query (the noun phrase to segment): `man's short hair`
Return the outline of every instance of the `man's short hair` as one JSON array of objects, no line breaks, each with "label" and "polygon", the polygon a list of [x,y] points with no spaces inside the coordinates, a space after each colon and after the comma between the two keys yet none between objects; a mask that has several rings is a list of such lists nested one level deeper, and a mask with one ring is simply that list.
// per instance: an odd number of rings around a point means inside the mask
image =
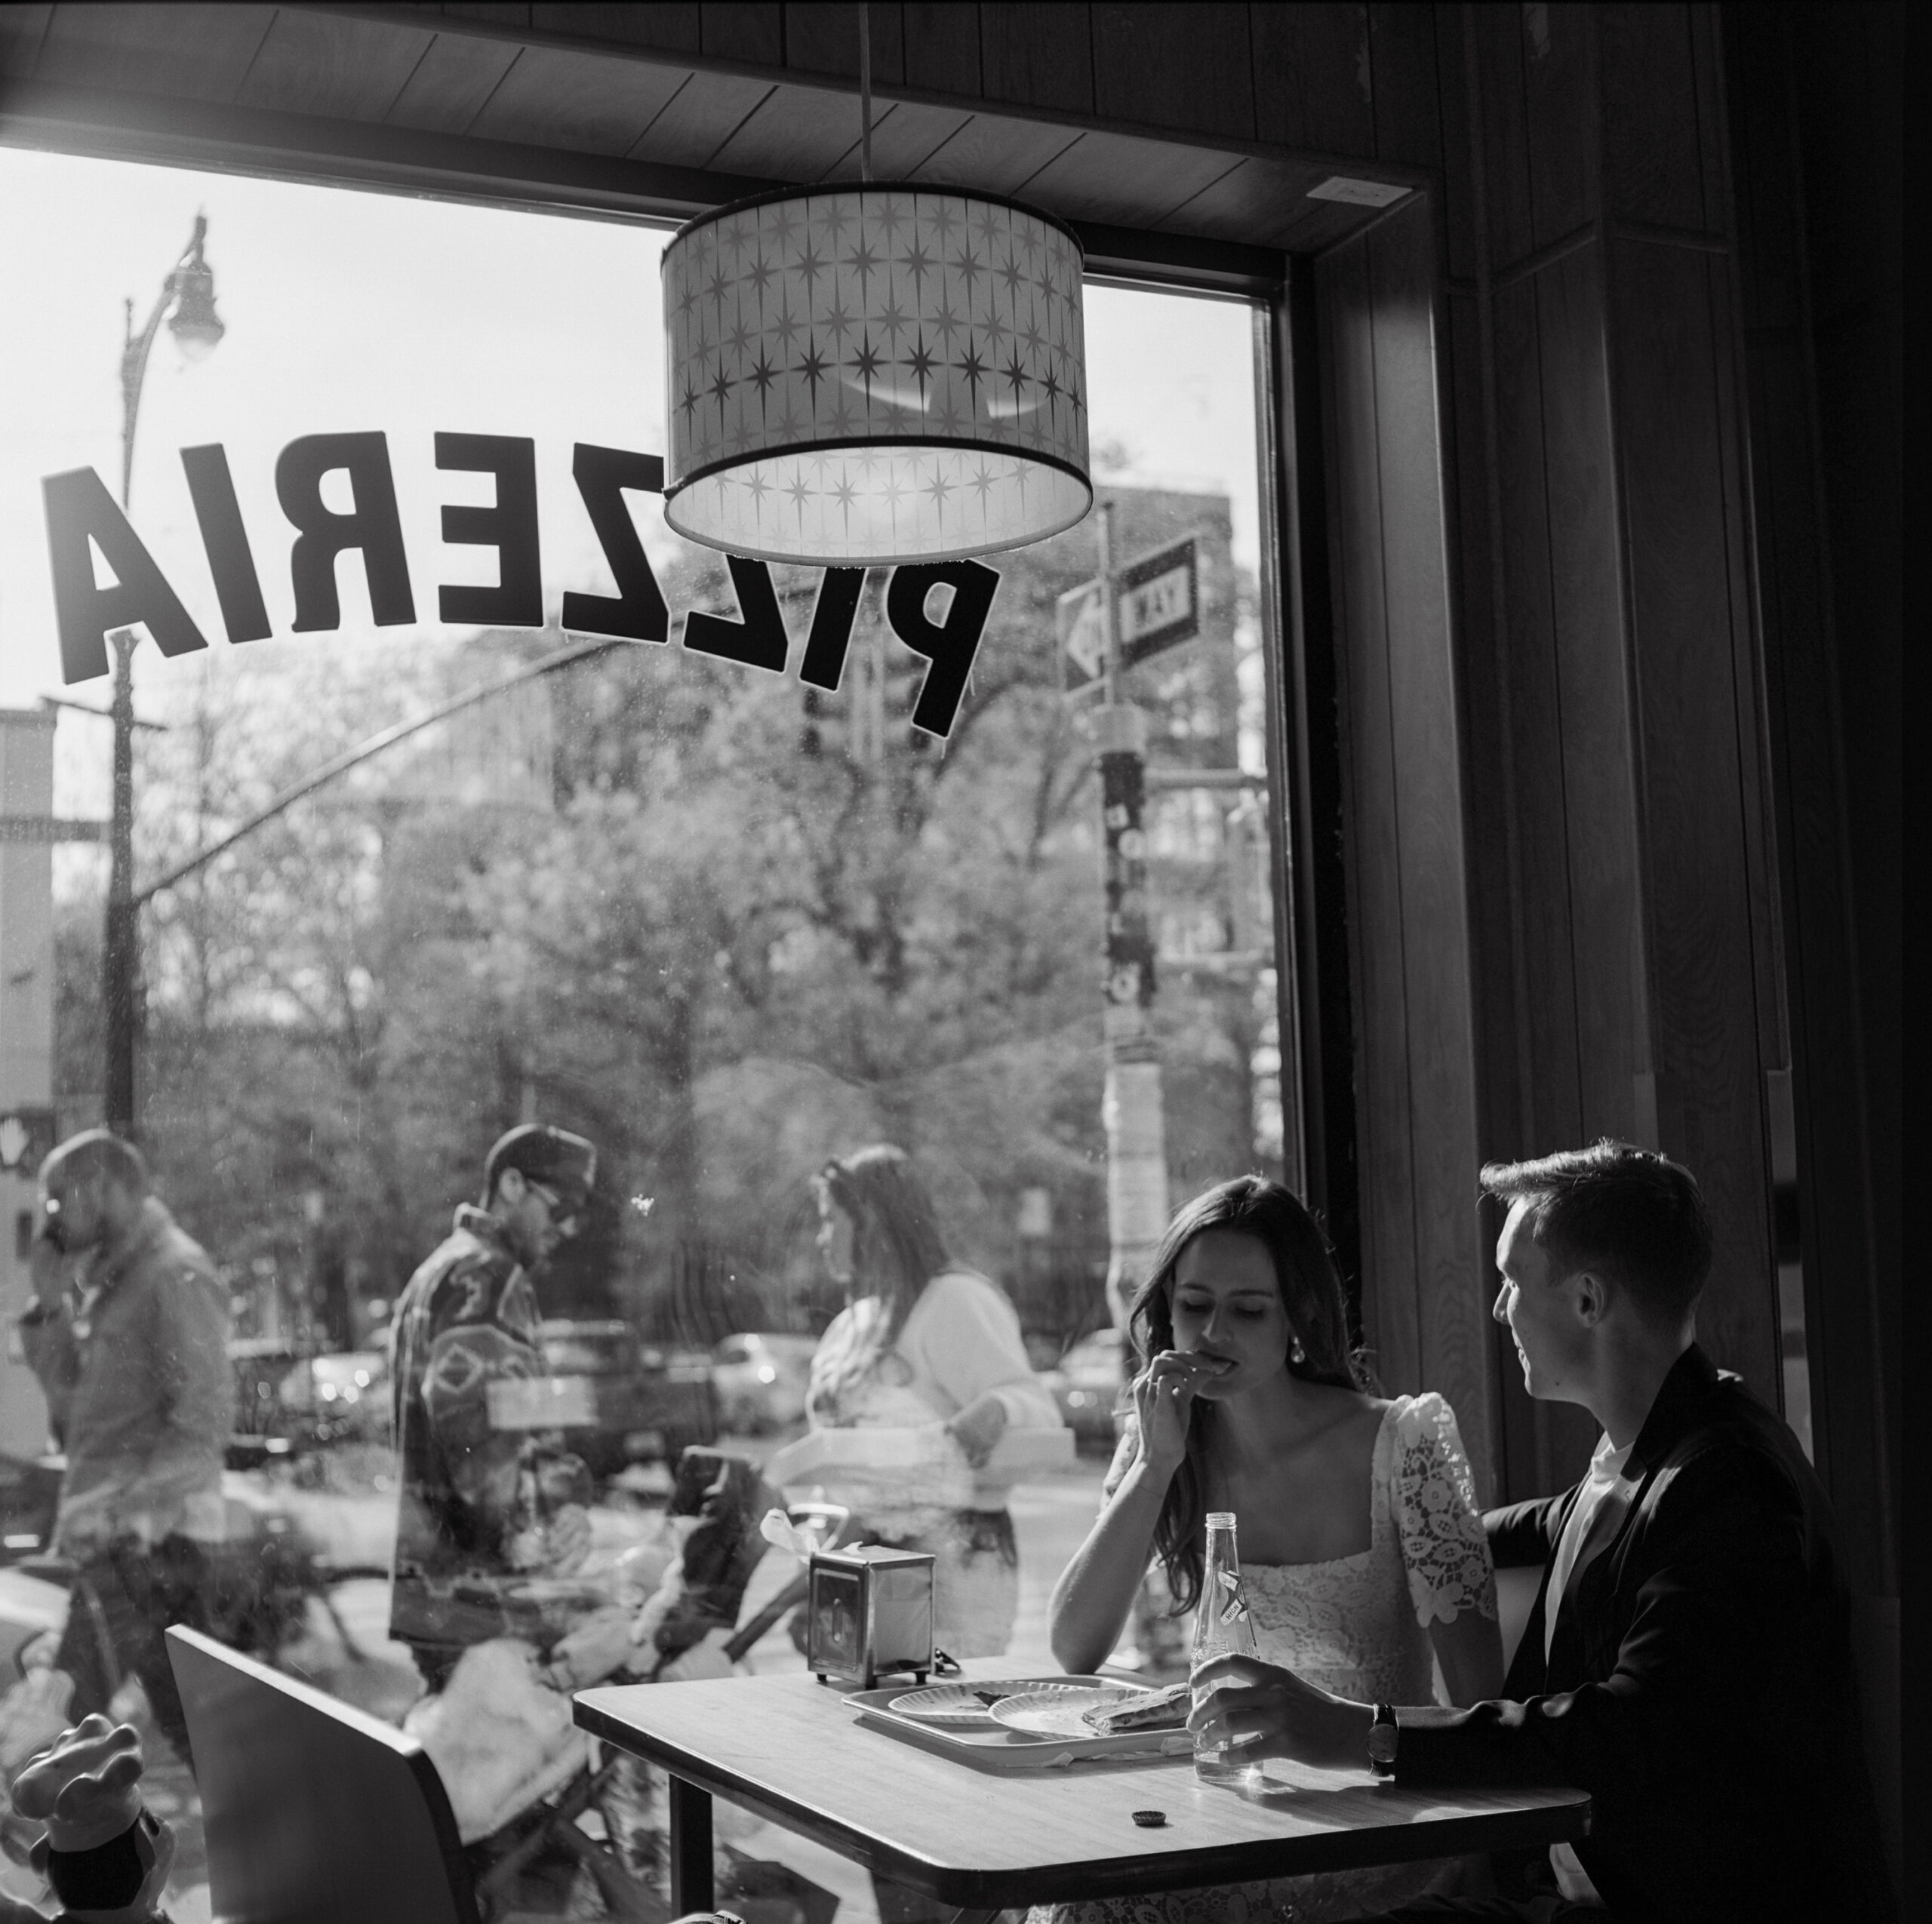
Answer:
[{"label": "man's short hair", "polygon": [[1523,1201],[1534,1241],[1547,1252],[1558,1276],[1595,1268],[1627,1289],[1642,1308],[1657,1316],[1678,1320],[1693,1309],[1710,1269],[1712,1244],[1709,1222],[1698,1185],[1689,1170],[1662,1154],[1605,1137],[1591,1147],[1522,1161],[1485,1164],[1478,1178],[1482,1191],[1508,1206]]},{"label": "man's short hair", "polygon": [[567,1208],[583,1208],[595,1184],[597,1154],[595,1145],[585,1138],[547,1124],[525,1124],[511,1130],[497,1140],[486,1157],[484,1195],[486,1204],[494,1198],[502,1173],[514,1167],[529,1179],[558,1191]]},{"label": "man's short hair", "polygon": [[74,1181],[87,1181],[101,1176],[137,1195],[145,1196],[150,1189],[150,1178],[146,1162],[139,1150],[131,1143],[103,1127],[78,1133],[56,1146],[42,1165],[42,1179],[57,1167],[64,1168]]}]

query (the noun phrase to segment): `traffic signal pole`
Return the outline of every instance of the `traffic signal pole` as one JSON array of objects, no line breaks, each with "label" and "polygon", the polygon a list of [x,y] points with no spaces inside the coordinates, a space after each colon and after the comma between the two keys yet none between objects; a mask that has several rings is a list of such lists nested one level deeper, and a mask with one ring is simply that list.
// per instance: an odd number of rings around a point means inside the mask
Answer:
[{"label": "traffic signal pole", "polygon": [[1105,649],[1104,701],[1092,716],[1092,739],[1101,776],[1105,908],[1104,1037],[1107,1061],[1102,1115],[1106,1140],[1109,1261],[1106,1292],[1114,1324],[1124,1330],[1134,1294],[1146,1277],[1168,1219],[1168,1194],[1161,1065],[1152,1017],[1156,985],[1155,944],[1149,917],[1144,811],[1148,718],[1144,710],[1118,699],[1118,629],[1112,549],[1112,503],[1100,505],[1100,572]]}]

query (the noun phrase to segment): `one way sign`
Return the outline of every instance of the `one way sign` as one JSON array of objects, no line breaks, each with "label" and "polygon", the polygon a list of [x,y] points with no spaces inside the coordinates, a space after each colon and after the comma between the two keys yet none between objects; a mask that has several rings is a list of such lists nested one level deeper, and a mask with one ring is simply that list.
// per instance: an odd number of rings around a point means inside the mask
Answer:
[{"label": "one way sign", "polygon": [[1056,626],[1064,663],[1063,692],[1071,696],[1101,686],[1106,671],[1106,640],[1102,584],[1097,579],[1060,596],[1056,604]]}]

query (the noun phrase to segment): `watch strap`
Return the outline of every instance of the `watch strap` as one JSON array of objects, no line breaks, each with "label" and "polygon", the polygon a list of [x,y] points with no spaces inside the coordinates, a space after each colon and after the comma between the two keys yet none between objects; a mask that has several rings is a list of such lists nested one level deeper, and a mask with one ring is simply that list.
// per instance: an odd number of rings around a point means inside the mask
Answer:
[{"label": "watch strap", "polygon": [[1392,1775],[1400,1729],[1392,1704],[1379,1701],[1375,1706],[1367,1744],[1371,1765],[1378,1775],[1388,1776]]}]

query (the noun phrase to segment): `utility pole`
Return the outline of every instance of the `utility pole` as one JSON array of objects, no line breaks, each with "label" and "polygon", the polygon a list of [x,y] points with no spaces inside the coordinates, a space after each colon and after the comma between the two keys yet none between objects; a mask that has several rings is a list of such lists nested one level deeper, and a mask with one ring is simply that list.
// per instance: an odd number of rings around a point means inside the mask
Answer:
[{"label": "utility pole", "polygon": [[1104,1036],[1107,1059],[1102,1117],[1107,1142],[1109,1257],[1106,1294],[1115,1327],[1124,1329],[1132,1295],[1148,1274],[1168,1216],[1161,1069],[1151,1017],[1156,985],[1155,947],[1149,921],[1144,810],[1148,719],[1145,711],[1119,699],[1118,629],[1111,501],[1101,503],[1099,523],[1100,597],[1105,650],[1104,700],[1092,717],[1092,738],[1101,776],[1105,904]]}]

